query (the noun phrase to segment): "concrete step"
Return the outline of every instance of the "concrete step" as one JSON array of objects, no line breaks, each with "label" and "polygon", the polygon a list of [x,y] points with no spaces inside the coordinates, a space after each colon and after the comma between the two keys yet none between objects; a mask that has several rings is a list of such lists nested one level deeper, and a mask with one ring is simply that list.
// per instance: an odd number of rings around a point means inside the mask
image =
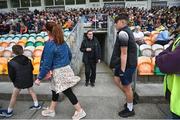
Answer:
[{"label": "concrete step", "polygon": [[[39,100],[51,100],[51,92],[49,88],[50,87],[49,83],[41,83],[41,85],[39,86],[34,85],[33,88],[35,92],[36,93]],[[11,96],[13,90],[13,86],[12,82],[0,82],[0,99],[2,99],[9,100]],[[22,89],[19,96],[18,96],[17,100],[23,100],[25,101],[32,100],[31,96],[29,95],[27,90],[26,89]],[[60,94],[60,100],[63,100],[64,99],[64,95],[62,94]]]},{"label": "concrete step", "polygon": [[[115,85],[112,79],[113,79],[113,75],[112,70],[111,70],[103,63],[97,65],[97,76],[95,85],[97,85],[93,88],[89,86],[87,87],[84,86],[85,82],[84,68],[82,68],[82,71],[80,75],[81,79],[81,80],[78,85],[73,88],[75,90],[74,91],[78,97],[86,97],[84,96],[90,97],[88,96],[95,97],[115,97],[113,98],[119,97],[119,99],[123,100],[125,99],[123,94]],[[138,102],[143,103],[154,103],[158,102],[159,103],[164,102],[162,103],[166,102],[164,98],[163,92],[163,88],[162,83],[147,83],[149,84],[137,82],[135,91],[136,93],[135,97],[137,98]],[[42,82],[40,87],[34,85],[34,89],[37,94],[39,100],[51,100],[51,92],[49,88],[49,84],[46,80],[46,82]],[[0,82],[0,99],[10,99],[13,87],[12,83],[10,82]],[[19,94],[18,100],[32,100],[31,96],[28,94],[27,90],[22,90],[20,96]],[[62,100],[64,99],[64,95],[62,94],[59,95],[61,96],[60,100]]]},{"label": "concrete step", "polygon": [[149,84],[138,83],[136,86],[136,91],[135,89],[136,95],[135,95],[137,98],[138,102],[143,103],[141,102],[146,103],[167,103],[167,101],[165,99],[163,89],[163,84],[153,83],[154,84],[147,83]]},{"label": "concrete step", "polygon": [[148,75],[142,76],[144,75],[138,75],[137,78],[137,82],[142,83],[146,83],[144,84],[151,83],[149,84],[154,83],[152,84],[156,83],[154,84],[158,83],[161,84],[159,83],[163,83],[164,77],[163,75]]}]

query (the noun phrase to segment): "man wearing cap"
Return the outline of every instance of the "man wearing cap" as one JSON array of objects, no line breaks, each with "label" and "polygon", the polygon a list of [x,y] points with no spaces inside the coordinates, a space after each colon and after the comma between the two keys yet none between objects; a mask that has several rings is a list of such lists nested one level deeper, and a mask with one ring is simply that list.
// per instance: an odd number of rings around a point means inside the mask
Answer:
[{"label": "man wearing cap", "polygon": [[131,85],[132,79],[132,77],[136,69],[137,63],[137,48],[135,40],[133,33],[127,25],[128,21],[128,15],[124,14],[121,14],[115,18],[115,25],[118,32],[117,31],[117,36],[116,41],[114,47],[113,53],[111,58],[110,67],[113,68],[114,68],[114,81],[117,86],[121,89],[126,97],[126,102],[127,102],[124,106],[124,110],[122,110],[119,114],[120,117],[127,117],[135,115],[135,112],[133,108],[133,93]]}]

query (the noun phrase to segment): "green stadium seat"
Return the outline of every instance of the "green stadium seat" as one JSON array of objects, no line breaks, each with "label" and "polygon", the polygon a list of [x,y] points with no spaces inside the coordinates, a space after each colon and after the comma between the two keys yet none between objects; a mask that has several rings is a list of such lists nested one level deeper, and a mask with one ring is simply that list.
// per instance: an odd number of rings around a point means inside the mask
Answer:
[{"label": "green stadium seat", "polygon": [[38,41],[34,43],[36,44],[33,46],[37,47],[40,46],[44,46],[44,42]]},{"label": "green stadium seat", "polygon": [[34,46],[34,42],[30,41],[29,40],[26,44],[26,48],[28,46]]}]

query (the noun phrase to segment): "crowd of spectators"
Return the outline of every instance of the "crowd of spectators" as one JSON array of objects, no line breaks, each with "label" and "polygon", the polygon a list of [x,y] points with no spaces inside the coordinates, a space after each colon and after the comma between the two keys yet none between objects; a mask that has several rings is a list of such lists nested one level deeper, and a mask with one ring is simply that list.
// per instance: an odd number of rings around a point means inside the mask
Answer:
[{"label": "crowd of spectators", "polygon": [[63,29],[67,29],[71,31],[78,21],[80,19],[85,23],[90,23],[91,27],[107,28],[107,22],[108,16],[114,18],[120,13],[127,13],[129,16],[129,25],[134,31],[134,35],[139,44],[144,43],[142,39],[143,38],[145,33],[155,31],[157,31],[161,33],[157,38],[161,42],[157,42],[160,43],[164,40],[168,41],[172,38],[170,36],[175,33],[174,32],[176,28],[176,33],[180,26],[179,21],[180,21],[178,17],[180,14],[180,7],[163,8],[161,9],[154,8],[149,10],[145,9],[131,8],[120,8],[116,7],[118,8],[111,8],[113,9],[105,8],[100,8],[72,9],[64,11],[41,11],[35,10],[34,12],[18,13],[13,12],[9,13],[0,13],[0,34],[6,34],[10,33],[14,34],[19,33],[23,34],[24,33],[38,33],[45,30],[45,25],[47,21],[53,21],[63,26]]},{"label": "crowd of spectators", "polygon": [[10,33],[14,34],[19,33],[23,34],[24,33],[38,33],[45,30],[45,25],[47,21],[53,21],[62,25],[64,29],[67,29],[72,30],[73,26],[77,23],[79,16],[80,15],[76,12],[68,11],[41,11],[35,10],[34,12],[20,13],[6,13],[4,14],[0,13],[0,34],[6,34]]}]

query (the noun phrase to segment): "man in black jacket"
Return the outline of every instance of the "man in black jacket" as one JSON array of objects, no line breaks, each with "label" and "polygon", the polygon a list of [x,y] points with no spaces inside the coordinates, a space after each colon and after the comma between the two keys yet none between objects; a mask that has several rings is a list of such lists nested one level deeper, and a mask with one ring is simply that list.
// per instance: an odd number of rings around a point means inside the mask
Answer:
[{"label": "man in black jacket", "polygon": [[92,30],[88,30],[90,31],[87,31],[86,37],[84,39],[81,45],[80,51],[83,52],[83,62],[85,65],[85,71],[86,81],[85,86],[88,86],[89,84],[89,80],[90,82],[92,87],[96,86],[95,85],[94,82],[95,84],[96,74],[96,63],[98,62],[100,63],[101,54],[101,50],[100,45],[98,41],[93,35],[93,31]]},{"label": "man in black jacket", "polygon": [[110,64],[111,69],[112,68],[114,68],[114,81],[119,88],[123,91],[125,96],[126,96],[126,102],[127,102],[124,106],[124,110],[122,110],[119,114],[120,117],[127,117],[135,115],[135,112],[133,108],[133,92],[131,86],[132,81],[132,77],[136,69],[137,63],[137,48],[133,33],[127,25],[128,21],[128,15],[124,14],[120,14],[122,15],[117,16],[115,20],[115,23],[117,31],[117,36]]},{"label": "man in black jacket", "polygon": [[13,114],[13,109],[15,105],[16,101],[16,99],[22,88],[23,89],[28,89],[29,94],[31,95],[34,102],[34,106],[33,104],[30,108],[30,110],[36,109],[40,109],[41,107],[38,103],[37,97],[32,87],[33,85],[33,67],[30,59],[29,59],[25,56],[21,54],[23,54],[23,50],[22,46],[18,45],[14,45],[12,48],[13,52],[15,55],[15,57],[11,60],[8,63],[8,73],[10,78],[13,83],[14,87],[10,102],[9,106],[7,110],[0,110],[0,116],[7,117],[11,117]]}]

